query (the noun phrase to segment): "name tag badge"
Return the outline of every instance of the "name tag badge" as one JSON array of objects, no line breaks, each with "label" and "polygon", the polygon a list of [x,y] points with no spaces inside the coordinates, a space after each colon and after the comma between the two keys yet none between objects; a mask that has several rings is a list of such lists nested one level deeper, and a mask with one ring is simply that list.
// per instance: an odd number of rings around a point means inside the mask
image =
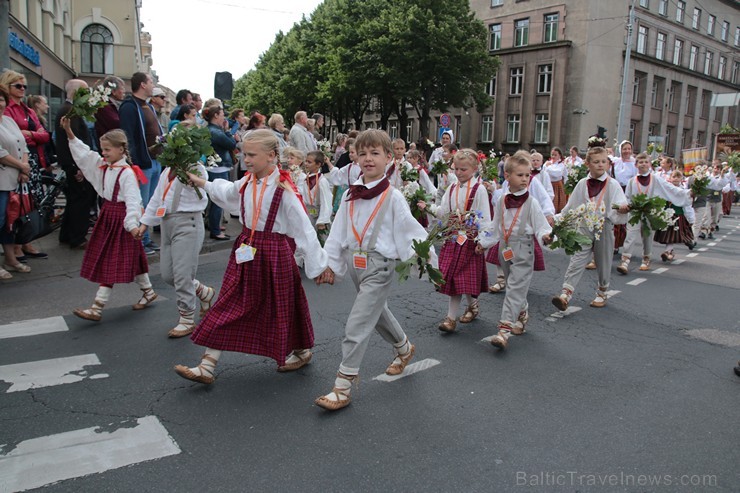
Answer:
[{"label": "name tag badge", "polygon": [[467,240],[467,236],[465,232],[466,231],[459,231],[457,236],[456,241],[460,246],[464,245]]},{"label": "name tag badge", "polygon": [[509,261],[513,260],[514,256],[513,250],[510,247],[506,247],[502,252],[502,256],[505,261]]},{"label": "name tag badge", "polygon": [[353,265],[355,269],[362,270],[367,270],[367,254],[363,252],[355,252],[353,255]]},{"label": "name tag badge", "polygon": [[158,217],[160,218],[165,216],[166,212],[166,207],[158,207],[156,211],[156,217]]},{"label": "name tag badge", "polygon": [[256,252],[256,248],[249,246],[243,243],[235,252],[235,259],[237,264],[245,263],[253,260]]}]

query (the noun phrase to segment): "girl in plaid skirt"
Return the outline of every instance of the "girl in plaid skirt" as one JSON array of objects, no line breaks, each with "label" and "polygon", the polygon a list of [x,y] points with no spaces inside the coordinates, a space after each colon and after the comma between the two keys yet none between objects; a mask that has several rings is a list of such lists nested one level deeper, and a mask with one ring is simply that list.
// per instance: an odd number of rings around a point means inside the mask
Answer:
[{"label": "girl in plaid skirt", "polygon": [[[461,230],[442,246],[439,257],[439,266],[445,281],[439,292],[450,296],[447,316],[438,327],[442,332],[453,332],[456,326],[458,313],[463,294],[466,295],[468,306],[463,316],[458,320],[462,323],[468,323],[477,318],[479,312],[478,297],[480,293],[488,291],[488,280],[486,263],[483,249],[477,242],[477,226],[461,224]],[[474,175],[478,168],[478,155],[473,149],[462,149],[455,154],[453,160],[457,181],[446,190],[440,207],[431,207],[433,213],[438,217],[448,217],[448,221],[465,221],[464,213],[473,212],[477,217],[475,222],[488,223],[491,219],[490,203],[487,190]]]},{"label": "girl in plaid skirt", "polygon": [[317,278],[327,270],[328,256],[321,246],[289,174],[276,166],[280,144],[271,130],[257,130],[244,137],[242,149],[245,161],[252,171],[236,182],[220,179],[209,182],[195,175],[190,175],[193,184],[206,190],[212,200],[226,210],[239,210],[243,231],[235,241],[218,298],[193,332],[191,340],[207,348],[199,365],[191,368],[178,364],[174,370],[184,378],[207,385],[214,381],[214,370],[222,351],[233,351],[270,357],[278,363],[278,371],[290,371],[299,369],[311,360],[314,338],[310,314],[300,274],[287,238],[294,238],[298,254],[305,258],[304,269],[309,278]]},{"label": "girl in plaid skirt", "polygon": [[73,159],[85,177],[104,200],[102,208],[85,251],[81,271],[82,277],[100,285],[91,308],[74,310],[75,315],[86,320],[99,321],[102,317],[102,310],[109,298],[114,284],[136,281],[143,293],[141,299],[133,306],[133,310],[142,310],[157,298],[148,276],[148,263],[138,231],[142,209],[139,182],[141,171],[130,163],[125,132],[121,130],[113,130],[103,135],[100,139],[102,158],[76,137],[71,129],[69,119],[62,118],[62,126],[67,134]]}]

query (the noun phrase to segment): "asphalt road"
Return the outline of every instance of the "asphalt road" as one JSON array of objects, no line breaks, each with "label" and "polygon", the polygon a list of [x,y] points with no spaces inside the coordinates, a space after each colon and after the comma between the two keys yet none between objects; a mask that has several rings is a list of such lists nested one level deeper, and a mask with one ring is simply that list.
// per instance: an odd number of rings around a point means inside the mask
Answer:
[{"label": "asphalt road", "polygon": [[[445,336],[435,328],[446,312],[446,298],[416,279],[396,286],[389,304],[418,350],[410,374],[392,382],[375,380],[392,360],[391,348],[374,335],[350,407],[332,414],[313,405],[314,398],[329,391],[339,363],[343,326],[355,294],[350,281],[320,287],[304,280],[316,335],[313,363],[295,373],[278,374],[273,360],[226,352],[217,368],[217,381],[211,386],[192,384],[172,372],[174,364],[196,364],[202,351],[187,339],[168,340],[165,333],[176,323],[175,290],[163,284],[153,266],[153,283],[163,300],[140,313],[130,310],[139,289],[118,285],[99,325],[71,317],[71,308],[88,305],[96,287],[72,274],[0,285],[0,324],[53,317],[68,330],[0,339],[0,377],[20,364],[93,354],[98,360],[66,375],[77,381],[15,391],[12,382],[0,380],[0,492],[66,479],[43,487],[50,492],[276,491],[341,492],[410,491],[578,492],[597,491],[740,491],[740,380],[731,370],[740,356],[740,222],[737,214],[722,221],[719,241],[688,259],[686,247],[676,247],[679,264],[655,263],[652,272],[643,273],[613,274],[611,290],[618,291],[603,310],[587,307],[595,288],[595,272],[586,273],[571,304],[580,311],[557,317],[549,299],[558,292],[568,261],[562,253],[546,252],[547,271],[536,274],[530,292],[531,319],[526,335],[512,339],[508,352],[500,352],[482,339],[494,334],[503,295],[482,295],[481,318]],[[128,433],[151,440],[130,448],[129,465],[112,469],[109,449],[87,444],[64,448],[53,458],[28,452],[35,438],[47,450],[49,437],[67,437],[73,430],[91,430],[91,437],[115,437]],[[219,286],[229,252],[219,251],[201,256],[200,279]]]}]

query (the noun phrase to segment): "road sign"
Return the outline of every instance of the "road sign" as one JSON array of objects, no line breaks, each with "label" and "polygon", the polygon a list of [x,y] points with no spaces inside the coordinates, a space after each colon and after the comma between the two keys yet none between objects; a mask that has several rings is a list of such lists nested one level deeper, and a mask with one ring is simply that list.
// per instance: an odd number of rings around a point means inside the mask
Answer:
[{"label": "road sign", "polygon": [[445,127],[449,127],[450,123],[451,123],[451,119],[450,115],[445,113],[441,115],[439,119],[440,125],[440,126]]}]

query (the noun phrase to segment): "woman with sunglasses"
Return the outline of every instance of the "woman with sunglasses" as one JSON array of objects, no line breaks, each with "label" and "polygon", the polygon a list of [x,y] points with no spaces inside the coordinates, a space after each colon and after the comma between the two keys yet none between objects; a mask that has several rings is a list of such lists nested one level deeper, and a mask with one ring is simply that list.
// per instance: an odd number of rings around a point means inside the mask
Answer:
[{"label": "woman with sunglasses", "polygon": [[[36,205],[42,200],[44,195],[41,183],[41,170],[47,168],[44,147],[51,139],[51,135],[41,124],[35,111],[29,108],[23,100],[28,87],[26,79],[24,75],[11,70],[6,70],[0,76],[0,85],[8,89],[9,97],[9,102],[4,114],[15,121],[25,138],[29,154],[29,163],[31,170],[28,185]],[[36,258],[48,258],[47,254],[39,251],[29,243],[16,248],[16,256],[24,263],[27,257]]]}]

